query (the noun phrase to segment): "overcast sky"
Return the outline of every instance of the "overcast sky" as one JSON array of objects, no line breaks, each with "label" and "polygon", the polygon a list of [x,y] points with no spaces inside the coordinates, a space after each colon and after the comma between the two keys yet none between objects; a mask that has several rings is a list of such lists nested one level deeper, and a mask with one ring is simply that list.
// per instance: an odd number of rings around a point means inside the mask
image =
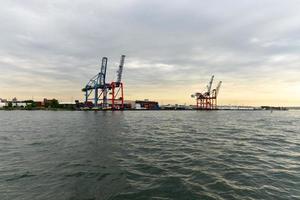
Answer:
[{"label": "overcast sky", "polygon": [[222,79],[223,83],[219,96],[221,104],[260,105],[300,105],[300,2],[296,0],[245,0],[241,1],[231,0],[180,0],[163,1],[159,0],[112,0],[108,1],[74,0],[1,0],[0,12],[0,97],[26,99],[33,98],[37,100],[47,97],[67,101],[83,98],[82,88],[91,77],[98,73],[102,56],[109,57],[108,81],[114,80],[121,53],[126,55],[123,80],[127,99],[146,99],[156,100],[162,103],[195,103],[190,94],[203,91],[212,74],[216,76],[216,82]]}]

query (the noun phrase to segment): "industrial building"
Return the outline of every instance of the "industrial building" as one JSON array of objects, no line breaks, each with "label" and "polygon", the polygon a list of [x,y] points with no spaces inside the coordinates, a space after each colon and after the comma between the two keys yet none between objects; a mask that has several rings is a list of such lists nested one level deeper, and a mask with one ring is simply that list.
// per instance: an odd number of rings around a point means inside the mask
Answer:
[{"label": "industrial building", "polygon": [[[156,110],[160,109],[159,104],[159,103],[155,101],[143,100],[135,100],[137,101],[131,100],[124,100],[123,106],[123,110]],[[88,102],[82,104],[82,110],[90,110],[88,109],[96,110],[100,110],[102,109],[95,108],[94,104],[92,101],[88,101]],[[110,110],[112,107],[112,102],[111,100],[107,100],[107,110]]]},{"label": "industrial building", "polygon": [[77,103],[76,101],[72,102],[59,102],[59,108],[70,110],[74,110],[78,108]]},{"label": "industrial building", "polygon": [[160,109],[158,102],[152,101],[150,101],[146,99],[146,100],[143,101],[139,100],[135,101],[135,109],[140,110],[156,110]]},{"label": "industrial building", "polygon": [[12,107],[17,107],[24,108],[28,105],[30,104],[30,103],[23,101],[18,101],[16,97],[12,99],[11,103]]},{"label": "industrial building", "polygon": [[194,109],[192,105],[182,105],[176,104],[172,105],[170,104],[166,104],[168,105],[163,105],[159,108],[162,110],[192,110]]}]

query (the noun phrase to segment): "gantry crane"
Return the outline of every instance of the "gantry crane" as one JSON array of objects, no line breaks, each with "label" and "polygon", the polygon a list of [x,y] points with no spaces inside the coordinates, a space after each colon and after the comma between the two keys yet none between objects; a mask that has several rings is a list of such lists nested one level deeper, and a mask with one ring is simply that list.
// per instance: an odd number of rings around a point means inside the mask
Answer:
[{"label": "gantry crane", "polygon": [[[96,107],[100,107],[103,108],[107,106],[107,89],[109,85],[107,84],[106,83],[106,73],[108,60],[107,57],[103,57],[102,60],[100,72],[91,79],[89,81],[86,85],[82,90],[84,93],[85,91],[85,100],[86,106],[88,101],[93,101],[94,105],[92,106]],[[92,98],[89,97],[93,96],[92,97]]]},{"label": "gantry crane", "polygon": [[[107,109],[118,110],[124,109],[124,95],[123,84],[121,81],[124,64],[125,59],[125,55],[122,55],[118,71],[117,72],[117,82],[106,83],[106,73],[108,60],[107,57],[103,57],[100,72],[90,80],[82,90],[85,94],[85,103],[88,107],[88,101],[92,101],[94,108],[98,109],[107,110]],[[108,98],[108,94],[110,94],[112,98]],[[91,99],[90,96],[94,96]]]},{"label": "gantry crane", "polygon": [[117,79],[114,83],[113,81],[110,86],[112,98],[111,99],[111,109],[114,110],[119,110],[119,109],[123,110],[124,108],[124,92],[122,80],[122,76],[125,59],[125,55],[122,55],[120,60],[120,64],[118,69],[117,72]]},{"label": "gantry crane", "polygon": [[209,84],[207,86],[207,91],[201,93],[197,92],[197,93],[191,95],[192,98],[196,98],[196,101],[197,109],[206,110],[210,110],[217,109],[217,99],[218,95],[222,82],[222,81],[219,82],[216,88],[212,90],[212,87],[214,79],[214,75],[213,75],[210,80]]}]

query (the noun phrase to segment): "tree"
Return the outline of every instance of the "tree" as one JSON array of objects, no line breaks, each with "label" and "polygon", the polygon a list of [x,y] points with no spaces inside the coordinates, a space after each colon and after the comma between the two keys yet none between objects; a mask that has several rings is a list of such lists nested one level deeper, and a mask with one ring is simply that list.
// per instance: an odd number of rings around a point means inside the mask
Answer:
[{"label": "tree", "polygon": [[50,108],[59,108],[59,105],[58,100],[54,99],[50,100],[50,103],[49,104]]}]

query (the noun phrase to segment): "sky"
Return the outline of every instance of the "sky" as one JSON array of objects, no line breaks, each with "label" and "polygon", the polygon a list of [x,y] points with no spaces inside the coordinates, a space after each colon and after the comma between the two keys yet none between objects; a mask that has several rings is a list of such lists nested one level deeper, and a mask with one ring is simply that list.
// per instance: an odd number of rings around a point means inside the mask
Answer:
[{"label": "sky", "polygon": [[146,99],[155,100],[163,104],[194,104],[195,100],[191,98],[191,94],[204,91],[211,76],[215,75],[215,86],[219,80],[223,81],[219,96],[219,105],[255,105],[300,106],[300,2],[296,0],[226,0],[222,1],[216,0],[150,0],[109,0],[71,0],[1,0],[0,12],[0,98],[11,98],[40,100],[44,98],[56,98],[62,101],[84,100],[81,90],[88,81],[99,72],[102,56],[108,57],[107,81],[115,80],[120,56],[126,54],[123,78],[126,100]]}]

